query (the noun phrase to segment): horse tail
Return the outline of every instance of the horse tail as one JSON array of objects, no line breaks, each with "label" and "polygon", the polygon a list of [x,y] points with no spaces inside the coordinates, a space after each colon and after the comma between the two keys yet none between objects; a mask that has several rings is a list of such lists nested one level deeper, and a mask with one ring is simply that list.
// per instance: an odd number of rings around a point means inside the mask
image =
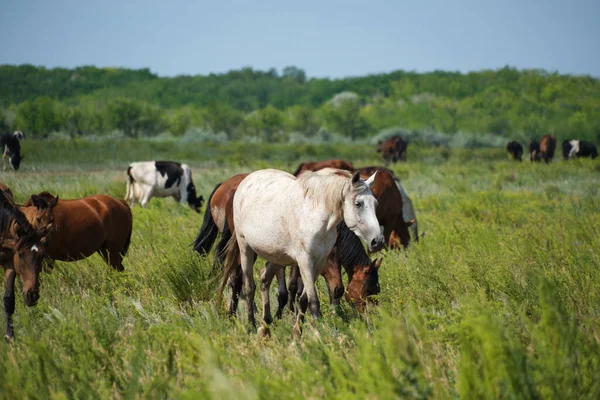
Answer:
[{"label": "horse tail", "polygon": [[238,265],[238,261],[240,257],[240,252],[239,245],[237,241],[234,228],[232,229],[231,237],[228,242],[225,248],[224,252],[226,255],[226,260],[225,264],[223,277],[221,282],[218,288],[217,295],[217,302],[219,305],[222,301],[224,288],[228,284],[229,278],[236,269]]},{"label": "horse tail", "polygon": [[130,208],[126,201],[119,199],[119,200],[126,208],[128,210],[131,223],[131,228],[130,228],[124,245],[123,248],[120,253],[124,257],[128,251],[130,245],[133,228],[133,216]]},{"label": "horse tail", "polygon": [[298,175],[303,169],[305,163],[301,163],[297,169],[293,174],[293,175],[297,177]]},{"label": "horse tail", "polygon": [[130,200],[133,196],[133,189],[134,179],[131,173],[131,169],[132,169],[131,165],[130,165],[127,170],[128,179],[127,184],[125,199],[126,200]]},{"label": "horse tail", "polygon": [[209,196],[203,219],[203,222],[198,235],[192,245],[195,251],[202,255],[207,255],[214,243],[218,234],[218,228],[215,223],[212,214],[210,205],[213,197],[218,188],[222,185],[222,183],[218,183]]},{"label": "horse tail", "polygon": [[225,260],[227,254],[226,253],[227,245],[232,236],[232,232],[227,221],[225,221],[224,227],[221,233],[221,237],[216,247],[215,251],[215,255],[213,264],[213,268],[217,269],[221,269]]}]

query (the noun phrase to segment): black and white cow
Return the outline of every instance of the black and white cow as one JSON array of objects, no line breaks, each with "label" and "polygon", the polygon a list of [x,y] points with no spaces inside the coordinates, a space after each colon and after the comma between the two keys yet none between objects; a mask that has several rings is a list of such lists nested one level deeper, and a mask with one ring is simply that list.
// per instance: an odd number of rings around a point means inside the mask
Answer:
[{"label": "black and white cow", "polygon": [[15,172],[19,169],[21,161],[24,157],[20,153],[21,146],[20,145],[20,140],[24,139],[24,134],[20,131],[16,131],[12,134],[7,132],[3,133],[0,137],[0,147],[2,150],[2,156],[3,170],[6,170],[6,163],[5,159],[8,155],[10,162],[11,167]]},{"label": "black and white cow", "polygon": [[562,146],[564,159],[566,160],[577,157],[590,157],[594,159],[598,156],[598,152],[596,146],[592,143],[586,141],[578,140],[564,140]]},{"label": "black and white cow", "polygon": [[138,200],[143,208],[152,197],[173,197],[182,204],[186,204],[199,213],[204,200],[202,196],[197,197],[196,190],[192,178],[192,174],[190,169],[187,165],[169,161],[150,161],[148,162],[132,162],[127,170],[128,179],[125,200],[130,202],[132,207]]}]

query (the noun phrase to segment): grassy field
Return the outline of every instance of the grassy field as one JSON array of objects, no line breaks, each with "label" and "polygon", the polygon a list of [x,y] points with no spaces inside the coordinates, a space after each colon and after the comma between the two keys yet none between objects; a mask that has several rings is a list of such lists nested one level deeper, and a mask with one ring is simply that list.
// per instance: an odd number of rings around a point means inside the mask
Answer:
[{"label": "grassy field", "polygon": [[[600,399],[600,164],[598,160],[555,161],[550,165],[511,162],[502,149],[425,149],[409,147],[409,163],[392,166],[413,200],[424,239],[405,252],[385,251],[380,277],[379,305],[360,315],[344,303],[339,311],[328,308],[324,284],[320,282],[323,316],[319,321],[307,320],[302,340],[292,340],[293,317],[290,312],[272,326],[272,337],[264,341],[248,328],[243,311],[238,321],[228,320],[223,305],[214,304],[216,281],[211,274],[212,255],[203,260],[189,248],[203,217],[169,199],[153,199],[147,209],[134,208],[134,234],[123,274],[112,271],[97,255],[75,263],[59,263],[52,273],[42,275],[40,304],[25,310],[19,295],[15,317],[15,343],[0,343],[0,398],[201,398],[270,399],[507,398]],[[122,197],[125,191],[125,170],[129,161],[173,158],[190,164],[198,191],[207,198],[214,185],[235,173],[270,167],[293,171],[299,162],[333,157],[350,159],[359,167],[380,162],[372,147],[343,145],[339,146],[165,143],[145,141],[90,142],[24,142],[22,171],[0,175],[21,202],[34,191],[49,190],[67,199],[101,192]]]}]

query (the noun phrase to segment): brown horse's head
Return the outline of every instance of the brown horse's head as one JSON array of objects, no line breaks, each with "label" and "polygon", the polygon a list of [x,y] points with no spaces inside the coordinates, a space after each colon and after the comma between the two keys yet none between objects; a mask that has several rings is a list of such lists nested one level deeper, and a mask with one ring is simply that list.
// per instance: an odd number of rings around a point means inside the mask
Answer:
[{"label": "brown horse's head", "polygon": [[372,261],[369,265],[355,266],[353,273],[345,293],[345,297],[348,302],[356,307],[360,312],[364,311],[366,301],[369,296],[375,295],[380,293],[378,270],[383,260],[382,258]]},{"label": "brown horse's head", "polygon": [[40,236],[35,233],[26,233],[17,226],[16,233],[16,241],[13,259],[13,264],[15,271],[21,280],[22,286],[24,303],[28,306],[35,306],[39,298],[39,275],[45,255],[45,248],[41,240]]},{"label": "brown horse's head", "polygon": [[54,225],[54,219],[53,208],[57,205],[59,198],[54,196],[47,192],[43,192],[37,195],[32,195],[24,204],[25,207],[33,206],[36,209],[31,213],[27,213],[28,219],[33,227],[42,238],[42,241],[45,242],[47,236],[51,231]]}]

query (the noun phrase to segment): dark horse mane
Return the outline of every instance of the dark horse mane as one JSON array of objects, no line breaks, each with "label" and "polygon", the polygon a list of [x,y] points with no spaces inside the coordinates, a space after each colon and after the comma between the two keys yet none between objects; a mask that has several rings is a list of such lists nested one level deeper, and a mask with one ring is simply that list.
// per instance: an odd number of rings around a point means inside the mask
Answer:
[{"label": "dark horse mane", "polygon": [[371,261],[365,250],[359,237],[347,227],[347,225],[342,221],[337,226],[337,238],[335,246],[338,248],[336,253],[340,263],[344,268],[351,279],[354,270],[353,269],[355,265],[369,265]]},{"label": "dark horse mane", "polygon": [[28,243],[37,239],[37,233],[26,218],[24,214],[20,211],[4,191],[0,191],[0,235],[4,238],[10,234],[10,229],[13,222],[17,224],[20,229],[22,238],[21,243]]}]

